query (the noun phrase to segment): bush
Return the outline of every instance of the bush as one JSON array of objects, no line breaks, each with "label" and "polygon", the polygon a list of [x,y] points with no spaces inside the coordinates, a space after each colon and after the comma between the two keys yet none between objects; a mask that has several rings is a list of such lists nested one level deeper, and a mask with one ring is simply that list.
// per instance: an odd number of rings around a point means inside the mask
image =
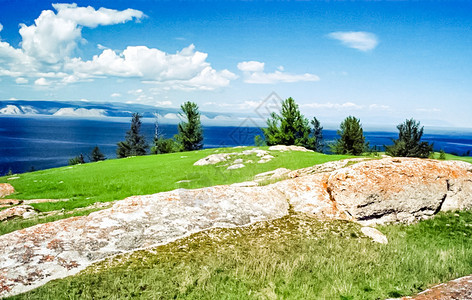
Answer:
[{"label": "bush", "polygon": [[171,153],[180,151],[180,146],[178,142],[177,142],[173,139],[172,138],[166,139],[161,136],[154,140],[154,145],[151,149],[151,153],[154,154],[160,154]]},{"label": "bush", "polygon": [[82,154],[79,155],[69,160],[69,165],[71,165],[84,164],[85,162],[84,155]]},{"label": "bush", "polygon": [[[315,150],[321,142],[319,139],[317,142],[316,130],[322,129],[319,123],[312,123],[315,127],[315,125],[319,126],[313,130],[314,135],[311,135],[312,131],[308,121],[301,113],[298,106],[293,98],[290,97],[282,102],[282,107],[279,114],[273,113],[267,121],[267,128],[263,128],[266,144],[270,146],[273,145],[292,145],[303,146],[310,149]],[[318,121],[315,117],[313,121]],[[318,137],[320,136],[318,131]]]},{"label": "bush", "polygon": [[446,158],[446,154],[443,149],[442,151],[441,149],[439,157],[440,160],[445,160]]},{"label": "bush", "polygon": [[256,135],[254,138],[254,142],[255,146],[260,147],[265,145],[265,141],[264,140],[260,135]]},{"label": "bush", "polygon": [[360,120],[352,116],[348,116],[340,125],[340,129],[336,132],[340,137],[335,143],[330,146],[332,151],[337,154],[360,155],[368,149],[368,143],[365,142],[365,138]]}]

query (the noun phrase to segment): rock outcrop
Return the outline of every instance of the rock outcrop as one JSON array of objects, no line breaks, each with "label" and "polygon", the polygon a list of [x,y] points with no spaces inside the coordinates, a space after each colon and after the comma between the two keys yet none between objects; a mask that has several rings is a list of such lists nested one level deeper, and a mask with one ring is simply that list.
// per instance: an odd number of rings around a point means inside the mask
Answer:
[{"label": "rock outcrop", "polygon": [[[247,225],[252,223],[281,217],[289,213],[289,208],[323,218],[337,218],[357,221],[363,224],[394,222],[406,222],[429,217],[442,210],[472,208],[472,165],[462,162],[429,160],[409,158],[385,158],[380,160],[349,160],[331,163],[295,171],[281,170],[264,174],[258,178],[290,178],[264,186],[258,186],[255,181],[225,186],[219,186],[193,190],[182,189],[152,195],[131,197],[117,202],[110,208],[81,217],[76,217],[39,225],[0,236],[0,296],[15,294],[34,288],[54,279],[74,274],[97,261],[116,254],[167,243],[195,232],[214,227],[230,227]],[[363,234],[370,234],[380,242],[387,242],[372,229],[365,229]]]},{"label": "rock outcrop", "polygon": [[0,183],[0,198],[13,194],[15,191],[14,187],[10,184],[6,183]]},{"label": "rock outcrop", "polygon": [[367,224],[393,222],[409,222],[428,217],[442,210],[464,209],[472,207],[472,165],[467,163],[455,161],[444,162],[433,160],[425,160],[413,158],[387,158],[380,160],[375,160],[359,163],[347,168],[340,169],[332,172],[327,180],[327,190],[332,200],[336,202],[337,208],[353,219]]},{"label": "rock outcrop", "polygon": [[0,236],[0,297],[7,295],[16,294],[35,288],[53,279],[59,278],[77,273],[94,262],[113,255],[166,243],[199,231],[214,227],[230,227],[247,225],[255,222],[283,217],[288,211],[288,204],[283,194],[276,190],[269,190],[263,187],[244,188],[244,187],[219,186],[194,190],[178,190],[146,196],[136,196],[117,202],[112,208],[93,213],[87,216],[69,218],[50,223],[42,224]]}]

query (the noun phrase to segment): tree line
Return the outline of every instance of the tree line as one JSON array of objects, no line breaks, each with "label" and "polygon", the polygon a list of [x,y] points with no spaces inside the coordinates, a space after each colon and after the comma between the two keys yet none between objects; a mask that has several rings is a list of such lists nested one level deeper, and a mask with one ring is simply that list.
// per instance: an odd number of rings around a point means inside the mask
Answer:
[{"label": "tree line", "polygon": [[[151,147],[147,142],[145,137],[141,132],[142,120],[141,122],[142,115],[135,113],[132,114],[130,129],[126,133],[125,140],[117,143],[117,148],[116,153],[118,158],[123,158],[133,156],[139,156],[146,155],[149,149],[152,154],[159,154],[183,151],[189,151],[198,150],[203,148],[203,131],[201,123],[198,104],[188,101],[181,105],[182,112],[179,113],[183,121],[178,124],[178,134],[171,138],[166,139],[160,131],[157,123],[154,137]],[[96,146],[89,157],[89,161],[94,162],[100,161],[106,159],[105,155],[101,152],[98,146]],[[83,153],[69,160],[69,165],[81,164],[86,162]]]},{"label": "tree line", "polygon": [[[297,104],[291,97],[283,101],[279,113],[272,113],[267,120],[267,127],[262,129],[264,137],[256,136],[254,142],[256,146],[269,145],[297,145],[319,152],[324,152],[325,147],[329,147],[332,153],[350,155],[360,155],[366,152],[377,151],[369,147],[369,143],[366,141],[360,119],[350,115],[342,121],[337,132],[339,138],[327,145],[323,142],[323,128],[319,120],[315,116],[310,121],[301,113]],[[174,152],[199,150],[203,148],[203,132],[198,104],[188,101],[181,105],[180,115],[182,120],[178,125],[178,133],[172,138],[164,138],[156,121],[156,128],[153,141],[150,146],[141,132],[142,121],[140,113],[133,113],[130,128],[126,133],[125,140],[118,143],[116,153],[118,158],[146,155],[149,149],[151,154],[161,154]],[[384,146],[387,155],[400,157],[416,157],[425,158],[430,157],[433,152],[433,144],[421,140],[424,128],[415,119],[409,119],[397,126],[399,132],[398,139],[393,139],[393,145]],[[96,145],[88,159],[93,162],[105,160],[105,156]],[[85,162],[85,155],[81,154],[68,162],[72,165]],[[445,159],[445,153],[441,150],[440,159]]]},{"label": "tree line", "polygon": [[[279,113],[272,113],[267,122],[267,128],[263,128],[263,132],[266,144],[270,146],[279,144],[286,145],[298,145],[319,152],[323,152],[324,147],[322,131],[323,127],[315,116],[310,122],[301,113],[298,106],[293,98],[288,98],[282,102],[282,105]],[[385,146],[386,154],[399,157],[415,157],[426,158],[430,157],[433,152],[433,145],[427,142],[421,141],[424,129],[419,123],[412,118],[397,126],[399,133],[398,139],[393,139],[393,145]],[[334,154],[360,155],[371,150],[368,142],[366,142],[363,130],[362,125],[359,119],[353,116],[349,116],[341,122],[337,135],[340,137],[328,146]],[[441,150],[440,159],[445,158],[445,153]],[[256,137],[260,144],[260,137]]]}]

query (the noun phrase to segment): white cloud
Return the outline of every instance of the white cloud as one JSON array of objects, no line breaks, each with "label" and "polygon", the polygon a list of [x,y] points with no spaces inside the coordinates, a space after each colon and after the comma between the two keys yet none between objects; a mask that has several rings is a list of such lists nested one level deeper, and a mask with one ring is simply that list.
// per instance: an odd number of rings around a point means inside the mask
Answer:
[{"label": "white cloud", "polygon": [[175,54],[169,54],[155,48],[149,48],[145,46],[129,46],[121,53],[117,53],[110,49],[106,49],[99,55],[95,55],[91,61],[84,61],[79,58],[72,59],[65,67],[78,73],[87,74],[90,76],[99,76],[106,75],[124,77],[135,77],[143,79],[147,83],[153,83],[162,85],[168,89],[191,89],[211,90],[228,85],[232,79],[236,79],[236,75],[227,70],[215,71],[206,60],[208,54],[196,50],[193,44],[185,48]]},{"label": "white cloud", "polygon": [[248,83],[257,84],[272,84],[281,82],[290,83],[302,81],[319,81],[319,77],[316,75],[308,73],[302,74],[291,74],[282,72],[284,68],[280,66],[275,72],[271,73],[265,73],[264,70],[265,64],[261,62],[253,61],[239,62],[237,66],[244,74],[244,82]]},{"label": "white cloud", "polygon": [[19,77],[14,81],[18,84],[27,84],[29,82],[28,79],[21,77]]},{"label": "white cloud", "polygon": [[229,85],[230,81],[236,79],[236,75],[227,70],[214,70],[207,60],[208,54],[196,50],[193,44],[174,54],[170,54],[155,48],[149,48],[145,46],[130,46],[122,51],[115,51],[97,43],[98,49],[102,51],[90,60],[85,60],[80,57],[74,57],[80,45],[86,42],[82,36],[82,27],[94,28],[100,25],[109,25],[127,22],[134,19],[139,20],[145,16],[141,11],[130,9],[121,11],[103,8],[97,10],[92,7],[79,7],[75,4],[52,4],[57,13],[51,10],[44,10],[31,26],[20,24],[21,48],[16,48],[5,42],[0,42],[0,76],[25,77],[31,78],[36,85],[57,84],[68,84],[80,81],[88,81],[110,76],[126,78],[137,78],[146,83],[156,84],[159,89],[202,90],[212,90]]},{"label": "white cloud", "polygon": [[35,80],[34,84],[40,86],[47,86],[51,84],[49,81],[48,81],[43,77],[40,78],[36,80]]},{"label": "white cloud", "polygon": [[348,109],[361,109],[364,107],[351,102],[339,103],[333,103],[329,102],[327,103],[314,103],[302,104],[299,106],[305,108],[326,109],[335,109],[339,110]]},{"label": "white cloud", "polygon": [[119,93],[113,93],[109,96],[115,98],[123,96]]},{"label": "white cloud", "polygon": [[3,26],[0,22],[0,33],[3,29]]},{"label": "white cloud", "polygon": [[244,61],[246,62],[241,62],[237,64],[238,69],[244,72],[262,72],[264,71],[265,63],[260,62],[256,61]]},{"label": "white cloud", "polygon": [[329,37],[340,41],[344,45],[350,48],[353,48],[362,51],[368,51],[373,49],[379,44],[378,39],[376,35],[372,33],[359,31],[356,32],[352,31],[347,32],[333,32],[328,35]]},{"label": "white cloud", "polygon": [[14,97],[10,97],[12,98],[9,98],[9,100],[13,101],[18,100],[18,99]]},{"label": "white cloud", "polygon": [[128,94],[140,95],[139,94],[143,93],[143,90],[141,89],[136,89],[134,90],[130,90],[129,89]]},{"label": "white cloud", "polygon": [[83,42],[81,33],[82,27],[96,28],[99,25],[109,25],[123,23],[134,18],[139,19],[143,17],[143,13],[139,11],[130,9],[120,11],[103,8],[96,10],[90,6],[86,7],[79,7],[75,4],[51,4],[57,12],[57,15],[51,10],[44,10],[36,20],[33,25],[27,26],[21,23],[19,32],[22,37],[22,47],[26,55],[34,57],[40,61],[53,64],[69,56],[77,47],[78,43]]}]

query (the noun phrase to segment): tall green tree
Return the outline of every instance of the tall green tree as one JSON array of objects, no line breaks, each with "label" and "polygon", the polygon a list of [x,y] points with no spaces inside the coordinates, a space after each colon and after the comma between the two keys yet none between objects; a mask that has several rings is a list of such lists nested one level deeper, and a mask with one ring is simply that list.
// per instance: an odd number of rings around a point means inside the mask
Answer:
[{"label": "tall green tree", "polygon": [[126,134],[125,141],[119,142],[117,150],[117,156],[120,158],[131,156],[138,156],[145,155],[149,146],[147,145],[145,137],[141,133],[141,128],[142,124],[141,120],[142,116],[138,113],[133,113],[132,116],[130,131],[129,129]]},{"label": "tall green tree", "polygon": [[315,116],[311,122],[311,123],[313,127],[313,135],[314,139],[313,142],[313,146],[311,149],[317,152],[323,152],[324,145],[323,142],[323,134],[322,132],[323,128],[320,122]]},{"label": "tall green tree", "polygon": [[428,142],[422,142],[421,139],[423,135],[424,127],[420,127],[420,122],[417,122],[413,119],[408,119],[403,123],[398,125],[397,128],[399,131],[399,138],[393,141],[394,145],[386,146],[386,152],[388,155],[400,157],[413,157],[428,158],[433,150],[433,144],[429,144]]},{"label": "tall green tree", "polygon": [[348,116],[340,125],[340,129],[336,132],[340,137],[331,147],[332,151],[337,154],[360,155],[368,148],[368,143],[365,142],[365,138],[360,120],[352,116]]},{"label": "tall green tree", "polygon": [[[317,144],[316,140],[316,136],[311,135],[312,131],[309,125],[308,119],[303,116],[300,111],[298,106],[293,98],[290,97],[282,102],[282,106],[279,114],[273,112],[267,122],[267,128],[263,128],[263,131],[267,145],[276,145],[280,144],[285,145],[294,145],[303,146],[310,149],[315,149]],[[319,130],[319,128],[314,130],[314,131]],[[318,138],[320,133],[318,132]]]},{"label": "tall green tree", "polygon": [[185,121],[183,121],[178,124],[178,133],[176,136],[176,140],[182,145],[182,150],[187,151],[199,150],[203,148],[203,131],[200,118],[200,115],[197,104],[189,101],[187,101],[181,105],[182,112],[180,114],[181,117],[185,119]]}]

